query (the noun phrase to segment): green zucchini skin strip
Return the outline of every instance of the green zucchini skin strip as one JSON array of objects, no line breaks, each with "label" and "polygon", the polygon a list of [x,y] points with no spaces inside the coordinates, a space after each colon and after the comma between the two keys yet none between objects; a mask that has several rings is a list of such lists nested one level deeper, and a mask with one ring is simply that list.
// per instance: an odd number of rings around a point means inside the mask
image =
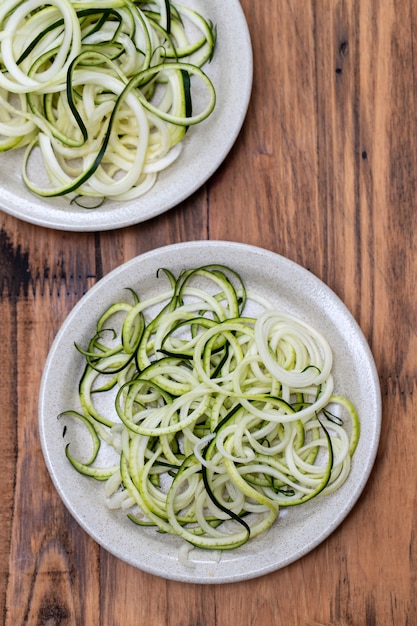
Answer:
[{"label": "green zucchini skin strip", "polygon": [[[95,460],[99,451],[101,444],[101,440],[94,423],[90,418],[90,417],[76,411],[67,411],[59,415],[58,417],[71,416],[76,418],[82,422],[87,428],[91,436],[93,445],[92,453],[90,459],[84,462],[84,466],[88,466],[92,464]],[[66,447],[66,452],[67,458],[69,458],[68,449],[69,443]]]},{"label": "green zucchini skin strip", "polygon": [[91,466],[97,457],[101,445],[101,441],[93,422],[87,417],[82,414],[75,411],[67,411],[59,416],[61,417],[68,415],[75,417],[83,423],[87,428],[92,438],[93,448],[92,454],[88,461],[82,462],[74,457],[69,451],[70,443],[66,444],[65,449],[65,455],[71,464],[79,473],[89,477],[91,477],[99,481],[107,480],[116,470],[118,466],[100,468]]},{"label": "green zucchini skin strip", "polygon": [[104,481],[110,478],[116,470],[117,470],[118,466],[108,467],[104,468],[92,467],[89,465],[83,463],[73,457],[69,451],[70,444],[66,444],[65,453],[67,458],[71,464],[79,473],[84,475],[95,479],[99,481]]},{"label": "green zucchini skin strip", "polygon": [[[71,456],[68,443],[64,451],[72,466],[83,475],[105,482],[112,495],[120,489],[129,501],[128,518],[139,527],[152,527],[158,532],[171,534],[202,550],[236,550],[271,527],[278,519],[280,509],[302,505],[312,499],[330,494],[345,482],[360,435],[360,420],[352,401],[335,393],[328,359],[329,353],[317,331],[267,307],[260,315],[247,315],[248,294],[240,274],[227,267],[213,264],[182,271],[178,276],[162,267],[155,279],[169,282],[161,294],[142,301],[136,290],[127,291],[132,301],[114,302],[97,320],[95,331],[86,348],[76,345],[86,364],[80,380],[79,395],[82,413],[71,409],[66,413],[84,423],[92,438],[94,452],[85,463]],[[285,380],[308,380],[306,387],[290,386],[273,375],[261,358],[259,347],[259,327],[264,329],[262,348],[277,364],[276,372],[285,367]],[[120,454],[119,466],[98,467],[97,453],[102,444],[115,448]],[[112,394],[110,417],[98,409],[95,398]]]}]

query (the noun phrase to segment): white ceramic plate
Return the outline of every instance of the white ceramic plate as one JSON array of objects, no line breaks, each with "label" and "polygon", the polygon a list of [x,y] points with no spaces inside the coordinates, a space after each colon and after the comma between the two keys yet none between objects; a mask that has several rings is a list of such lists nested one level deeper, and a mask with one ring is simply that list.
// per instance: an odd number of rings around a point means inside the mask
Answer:
[{"label": "white ceramic plate", "polygon": [[[66,319],[53,344],[44,370],[40,393],[39,413],[41,441],[46,463],[54,483],[63,501],[80,525],[102,546],[121,559],[145,571],[170,579],[199,583],[217,583],[238,581],[262,575],[280,568],[300,558],[321,543],[343,520],[357,501],[367,481],[374,462],[380,435],[381,405],[379,382],[372,355],[361,331],[351,314],[337,296],[322,282],[302,267],[274,253],[252,246],[229,242],[201,241],[184,243],[160,248],[133,259],[110,273],[97,283],[81,300]],[[63,410],[77,406],[77,384],[83,369],[82,359],[74,347],[74,341],[84,346],[93,333],[97,317],[109,304],[126,296],[125,287],[133,287],[144,298],[165,288],[156,278],[157,268],[166,267],[175,272],[196,266],[196,258],[199,264],[216,263],[228,265],[240,273],[249,289],[267,296],[276,306],[310,322],[326,336],[333,347],[335,387],[338,393],[348,396],[355,403],[361,418],[361,435],[347,482],[334,494],[317,498],[298,507],[291,507],[282,514],[268,532],[234,551],[224,552],[218,562],[210,551],[193,550],[191,556],[196,565],[192,568],[183,565],[178,558],[181,539],[136,526],[121,513],[107,510],[104,500],[102,484],[82,476],[72,469],[64,455],[63,425],[56,417]]]},{"label": "white ceramic plate", "polygon": [[[38,225],[69,231],[101,231],[137,224],[167,211],[188,197],[204,184],[224,160],[238,136],[247,111],[252,85],[252,48],[246,20],[238,0],[212,0],[208,3],[203,0],[182,0],[182,4],[191,6],[210,19],[217,27],[217,44],[215,56],[212,62],[204,68],[212,80],[216,89],[217,101],[215,110],[209,118],[195,127],[190,128],[184,141],[183,149],[179,159],[160,176],[150,192],[137,200],[128,202],[107,201],[102,207],[94,210],[81,209],[71,205],[67,198],[41,199],[27,190],[21,179],[22,150],[0,154],[0,209],[21,219]],[[198,104],[198,85],[193,96]]]}]

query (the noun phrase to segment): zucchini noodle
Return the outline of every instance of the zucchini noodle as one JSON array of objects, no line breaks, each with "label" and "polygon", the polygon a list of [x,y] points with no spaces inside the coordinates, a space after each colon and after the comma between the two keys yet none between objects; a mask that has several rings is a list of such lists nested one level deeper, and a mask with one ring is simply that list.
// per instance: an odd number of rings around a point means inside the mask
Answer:
[{"label": "zucchini noodle", "polygon": [[[175,5],[167,0],[118,0],[111,2],[100,0],[50,0],[41,4],[36,0],[4,0],[0,7],[0,151],[24,148],[22,159],[22,179],[29,190],[42,197],[68,196],[83,206],[81,198],[130,200],[140,197],[152,188],[160,172],[170,166],[180,155],[183,138],[189,127],[203,122],[215,108],[216,96],[214,86],[202,67],[213,58],[217,31],[212,23],[190,8]],[[192,95],[196,84],[201,91],[198,107]]]},{"label": "zucchini noodle", "polygon": [[[86,347],[76,346],[86,361],[79,387],[79,407],[61,414],[87,430],[91,439],[91,450],[84,452],[78,442],[76,455],[71,452],[71,443],[66,444],[66,456],[78,472],[105,482],[104,496],[110,508],[125,511],[133,522],[178,536],[194,546],[216,550],[235,549],[268,529],[277,518],[282,507],[300,505],[321,494],[331,494],[347,480],[360,429],[358,414],[350,401],[334,392],[332,349],[319,330],[285,312],[275,310],[267,300],[247,291],[241,277],[232,269],[219,265],[209,265],[174,275],[166,269],[160,271],[170,284],[157,295],[143,300],[131,289],[131,300],[113,303],[97,321],[96,332]],[[247,315],[248,308],[259,310],[255,315]],[[102,447],[107,453],[100,457]]]}]

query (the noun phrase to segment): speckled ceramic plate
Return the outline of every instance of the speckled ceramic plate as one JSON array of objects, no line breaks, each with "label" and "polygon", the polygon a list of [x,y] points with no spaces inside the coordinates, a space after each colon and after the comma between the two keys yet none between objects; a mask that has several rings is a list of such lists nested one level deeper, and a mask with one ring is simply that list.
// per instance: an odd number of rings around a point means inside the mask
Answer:
[{"label": "speckled ceramic plate", "polygon": [[[381,404],[378,378],[372,355],[361,331],[351,314],[340,300],[326,285],[305,269],[279,255],[256,247],[230,242],[203,241],[184,243],[157,249],[137,257],[108,274],[85,295],[66,319],[51,348],[43,374],[39,406],[40,436],[46,463],[54,483],[63,501],[77,521],[99,544],[118,557],[143,570],[167,578],[194,583],[215,583],[232,582],[259,576],[283,567],[305,555],[329,536],[350,512],[365,486],[374,462],[380,434]],[[291,507],[283,512],[269,531],[236,550],[223,553],[219,561],[210,551],[193,550],[191,556],[194,567],[185,566],[178,558],[181,539],[136,526],[121,513],[107,510],[104,500],[103,485],[78,474],[69,464],[64,453],[63,425],[56,417],[63,410],[77,406],[77,384],[83,369],[82,358],[74,347],[74,342],[85,345],[94,332],[95,319],[107,306],[125,295],[125,287],[134,287],[143,299],[165,288],[156,278],[157,269],[163,266],[175,272],[196,266],[196,258],[199,264],[216,263],[228,265],[240,273],[249,289],[267,296],[276,306],[310,322],[326,336],[333,348],[335,388],[354,402],[361,418],[361,435],[347,482],[334,494],[317,498],[298,507]]]},{"label": "speckled ceramic plate", "polygon": [[[90,211],[70,205],[67,198],[41,199],[27,190],[21,179],[22,150],[0,154],[0,209],[28,222],[57,229],[73,231],[89,231],[108,230],[139,223],[167,211],[189,196],[205,183],[223,161],[234,143],[242,126],[248,107],[252,84],[252,48],[247,24],[239,0],[209,0],[182,0],[183,4],[191,6],[209,18],[217,27],[217,44],[215,58],[204,69],[212,80],[216,89],[217,102],[215,110],[207,120],[189,130],[183,144],[183,150],[178,160],[160,175],[152,190],[138,200],[127,202],[106,201],[102,207]],[[197,83],[193,96],[198,104],[199,93]]]}]

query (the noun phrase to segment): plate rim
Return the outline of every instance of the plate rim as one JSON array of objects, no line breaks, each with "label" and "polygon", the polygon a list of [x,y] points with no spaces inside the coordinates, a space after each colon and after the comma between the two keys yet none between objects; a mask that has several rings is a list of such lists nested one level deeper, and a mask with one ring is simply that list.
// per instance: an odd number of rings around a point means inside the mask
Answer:
[{"label": "plate rim", "polygon": [[[56,199],[40,199],[25,188],[19,171],[18,175],[22,191],[17,193],[0,184],[0,210],[21,220],[35,225],[63,231],[78,232],[106,231],[136,225],[149,220],[171,210],[186,200],[203,186],[218,169],[227,157],[239,135],[246,117],[251,97],[253,82],[253,51],[249,28],[244,12],[239,0],[229,0],[227,9],[221,0],[213,0],[214,7],[212,18],[220,11],[224,22],[227,15],[227,23],[233,25],[233,29],[228,30],[228,37],[234,37],[233,42],[227,41],[227,47],[242,42],[239,58],[229,76],[235,76],[236,88],[239,84],[239,98],[227,98],[228,108],[219,106],[202,126],[207,123],[205,134],[198,135],[198,128],[194,137],[186,137],[183,141],[184,147],[208,143],[202,139],[210,132],[210,125],[216,119],[217,138],[221,143],[221,150],[215,152],[215,159],[208,148],[201,163],[205,166],[204,172],[196,163],[184,186],[171,194],[173,186],[169,178],[164,190],[161,186],[158,193],[152,193],[165,174],[169,177],[170,168],[161,173],[154,187],[146,194],[138,199],[126,202],[114,202],[114,206],[102,209],[84,210],[77,208],[67,210],[55,206]],[[186,159],[178,169],[180,175],[186,176],[185,171],[190,167]],[[211,76],[210,66],[216,67],[216,63],[221,63],[221,56],[215,57],[212,62],[205,68]],[[193,7],[202,0],[183,0],[184,4]],[[229,133],[220,132],[220,128],[227,121]],[[218,18],[217,29],[221,29],[222,23]],[[144,209],[141,213],[140,202],[144,201]],[[218,39],[218,47],[226,44]],[[222,101],[217,90],[217,101]]]},{"label": "plate rim", "polygon": [[[49,351],[42,374],[39,396],[38,409],[39,435],[45,462],[53,483],[62,501],[78,524],[103,548],[118,558],[145,572],[171,580],[189,583],[204,584],[214,584],[236,582],[252,579],[281,569],[298,560],[316,548],[340,526],[359,500],[372,472],[379,445],[382,416],[382,401],[378,373],[371,350],[363,332],[350,311],[336,293],[314,274],[302,266],[278,253],[250,244],[220,240],[195,240],[165,245],[140,254],[116,267],[104,276],[92,287],[82,297],[69,313],[56,334]],[[360,345],[368,360],[367,364],[373,377],[372,386],[375,397],[375,415],[374,434],[367,457],[367,469],[354,488],[354,494],[338,513],[337,520],[321,531],[313,541],[294,552],[278,564],[262,564],[249,572],[238,571],[234,573],[211,577],[193,574],[189,570],[178,573],[166,572],[153,563],[139,563],[127,555],[122,555],[110,545],[103,542],[91,526],[91,522],[78,517],[67,493],[63,493],[49,455],[47,435],[43,413],[48,375],[60,342],[72,320],[77,317],[85,302],[95,298],[108,282],[112,282],[119,276],[138,264],[145,263],[161,254],[165,255],[171,253],[178,254],[185,249],[194,249],[202,246],[207,249],[226,248],[243,253],[258,253],[275,261],[282,265],[302,273],[338,304],[338,310],[342,310],[360,341]],[[239,559],[239,549],[235,558]]]}]

